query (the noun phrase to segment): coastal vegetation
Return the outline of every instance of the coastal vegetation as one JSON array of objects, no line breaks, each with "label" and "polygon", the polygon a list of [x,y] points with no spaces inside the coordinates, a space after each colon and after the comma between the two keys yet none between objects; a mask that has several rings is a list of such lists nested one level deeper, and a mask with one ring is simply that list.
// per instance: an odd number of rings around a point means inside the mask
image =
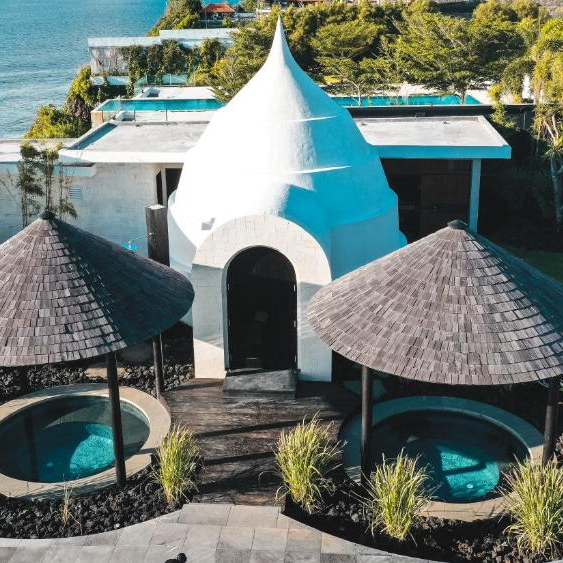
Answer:
[{"label": "coastal vegetation", "polygon": [[[405,81],[445,94],[456,94],[464,101],[469,89],[487,87],[500,81],[507,68],[523,69],[521,61],[538,38],[538,32],[550,16],[533,0],[490,0],[477,6],[471,19],[442,14],[432,0],[414,0],[408,3],[387,3],[380,6],[365,0],[359,3],[325,2],[300,8],[293,6],[282,12],[277,8],[249,24],[239,24],[231,47],[225,50],[218,41],[206,41],[201,47],[187,48],[169,40],[150,47],[137,46],[122,48],[128,64],[128,84],[126,94],[132,95],[139,80],[144,79],[149,83],[161,83],[165,75],[184,75],[187,84],[212,86],[218,99],[225,102],[231,99],[253,75],[265,60],[278,15],[282,16],[290,46],[300,66],[333,93],[355,97],[360,103],[364,97],[395,90]],[[39,108],[36,120],[28,133],[28,137],[76,137],[89,127],[88,112],[99,102],[118,92],[107,85],[92,86],[88,68],[84,66],[71,87],[63,108],[48,106]],[[202,11],[199,0],[169,0],[165,13],[150,32],[153,36],[163,29],[178,29],[194,27]]]},{"label": "coastal vegetation", "polygon": [[164,14],[150,31],[148,35],[158,35],[158,32],[163,29],[184,29],[194,27],[199,18],[202,7],[200,0],[168,0]]},{"label": "coastal vegetation", "polygon": [[81,68],[69,89],[65,103],[62,107],[58,108],[53,105],[39,106],[35,119],[26,135],[27,138],[34,139],[59,138],[73,138],[83,135],[90,127],[90,112],[96,104],[118,93],[115,87],[108,86],[106,79],[101,86],[96,86],[92,83],[90,65]]}]

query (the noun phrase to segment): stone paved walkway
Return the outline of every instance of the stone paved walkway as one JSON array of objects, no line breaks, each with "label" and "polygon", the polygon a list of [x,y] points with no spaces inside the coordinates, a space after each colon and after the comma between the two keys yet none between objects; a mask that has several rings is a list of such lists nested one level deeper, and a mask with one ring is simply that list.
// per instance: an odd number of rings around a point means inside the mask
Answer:
[{"label": "stone paved walkway", "polygon": [[117,531],[82,537],[53,540],[22,540],[0,539],[0,563],[161,563],[183,551],[190,562],[207,563],[421,563],[425,560],[394,555],[348,542],[305,526],[281,514],[279,507],[192,503],[184,506],[182,510],[153,520]]}]

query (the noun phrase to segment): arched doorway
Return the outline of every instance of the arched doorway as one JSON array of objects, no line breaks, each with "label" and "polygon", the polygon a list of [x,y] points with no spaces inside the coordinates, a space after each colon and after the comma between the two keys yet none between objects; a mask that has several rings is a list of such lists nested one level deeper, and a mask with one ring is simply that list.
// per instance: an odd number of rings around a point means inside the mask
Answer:
[{"label": "arched doorway", "polygon": [[238,254],[229,265],[227,273],[227,292],[229,365],[229,369],[257,368],[270,370],[296,368],[297,364],[297,309],[296,278],[293,266],[285,256],[278,251],[265,247],[253,247]]}]

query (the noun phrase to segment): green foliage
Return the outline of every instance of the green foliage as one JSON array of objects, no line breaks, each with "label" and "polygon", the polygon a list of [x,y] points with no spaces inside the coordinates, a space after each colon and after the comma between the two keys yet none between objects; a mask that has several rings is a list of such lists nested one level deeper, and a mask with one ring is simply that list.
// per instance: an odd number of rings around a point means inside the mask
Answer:
[{"label": "green foliage", "polygon": [[505,245],[505,247],[508,251],[529,263],[547,275],[552,277],[560,283],[563,283],[563,254],[555,252],[536,250],[523,249]]},{"label": "green foliage", "polygon": [[128,81],[127,92],[131,97],[134,93],[136,83],[142,78],[146,79],[148,83],[161,83],[164,75],[170,74],[175,75],[185,74],[189,76],[197,69],[199,48],[188,49],[182,47],[174,40],[165,40],[160,43],[146,47],[136,45],[124,48],[124,52],[128,67]]},{"label": "green foliage", "polygon": [[413,0],[408,3],[407,11],[410,14],[425,12],[430,12],[437,11],[437,7],[436,3],[431,0]]},{"label": "green foliage", "polygon": [[174,425],[157,450],[158,464],[154,474],[155,479],[161,486],[169,503],[177,504],[184,500],[188,493],[197,489],[196,479],[201,456],[199,447],[192,431],[179,425]]},{"label": "green foliage", "polygon": [[39,107],[34,121],[26,135],[27,138],[43,139],[52,138],[71,138],[81,136],[89,129],[89,125],[78,119],[72,115],[64,108],[60,109],[53,105],[48,105]]},{"label": "green foliage", "polygon": [[41,146],[26,140],[20,145],[20,159],[17,165],[17,175],[13,178],[8,172],[8,181],[0,180],[7,192],[15,196],[19,202],[22,221],[22,227],[27,226],[31,218],[35,216],[41,209],[48,209],[64,219],[67,215],[76,217],[77,213],[68,196],[71,180],[66,174],[63,167],[58,165],[58,157],[61,146]]},{"label": "green foliage", "polygon": [[523,551],[532,555],[540,555],[544,557],[554,556],[560,551],[563,528],[563,469],[553,461],[543,465],[528,460],[517,465],[507,474],[507,483],[504,489],[504,496],[508,510],[513,522],[507,529],[508,533],[516,537],[519,548]]},{"label": "green foliage", "polygon": [[380,36],[384,29],[382,25],[361,20],[339,23],[330,23],[320,28],[316,36],[312,40],[311,45],[319,54],[317,60],[322,74],[328,82],[331,90],[341,94],[354,96],[360,104],[365,94],[371,94],[380,83],[381,74],[375,69],[373,54],[377,48]]},{"label": "green foliage", "polygon": [[[375,78],[366,76],[367,64],[360,70],[354,69],[351,61],[376,58],[380,55],[383,41],[397,33],[396,24],[403,19],[402,5],[375,6],[370,2],[365,1],[355,4],[349,4],[341,2],[324,2],[302,8],[291,7],[281,13],[276,7],[271,13],[240,29],[234,37],[234,45],[225,52],[224,58],[215,65],[210,74],[211,84],[220,100],[227,101],[247,82],[265,61],[274,33],[277,17],[281,15],[289,45],[298,64],[310,74],[324,76],[334,74],[342,90],[356,92],[358,83],[368,83]],[[336,62],[327,59],[338,58]]]},{"label": "green foliage", "polygon": [[429,501],[430,497],[427,491],[428,476],[425,470],[419,467],[416,459],[411,459],[402,452],[394,461],[383,459],[382,464],[378,465],[370,477],[367,487],[367,495],[362,501],[363,508],[366,515],[371,533],[374,534],[380,530],[393,538],[403,541],[408,537],[414,523],[420,512]]},{"label": "green foliage", "polygon": [[91,70],[89,65],[88,65],[81,68],[73,81],[67,94],[67,105],[71,105],[78,100],[90,111],[95,107],[99,100],[99,88],[94,86],[91,81]]},{"label": "green foliage", "polygon": [[25,140],[20,147],[20,160],[18,163],[18,174],[15,182],[19,195],[22,219],[22,227],[27,226],[31,216],[35,215],[39,212],[40,208],[39,198],[43,195],[43,190],[41,185],[37,163],[40,154],[34,145]]},{"label": "green foliage", "polygon": [[383,31],[383,26],[361,20],[359,21],[348,21],[340,23],[330,23],[320,28],[318,32],[311,42],[312,46],[321,57],[329,57],[346,58],[355,60],[362,55],[376,50],[379,36]]},{"label": "green foliage", "polygon": [[148,35],[157,36],[159,31],[165,29],[185,29],[194,27],[198,21],[202,6],[200,0],[168,0],[165,12],[155,26],[150,31]]},{"label": "green foliage", "polygon": [[468,20],[432,13],[415,14],[399,26],[400,34],[395,44],[395,55],[401,62],[405,70],[405,78],[412,82],[421,84],[444,93],[455,93],[464,100],[468,90],[482,88],[490,81],[498,80],[505,66],[524,51],[524,41],[514,24],[500,20],[488,22],[479,17]]},{"label": "green foliage", "polygon": [[277,495],[287,494],[310,515],[319,507],[322,500],[322,494],[331,486],[326,476],[339,462],[341,458],[341,444],[332,444],[331,435],[333,424],[326,425],[320,422],[317,414],[308,422],[304,421],[290,431],[282,431],[275,452],[277,471],[283,482]]}]

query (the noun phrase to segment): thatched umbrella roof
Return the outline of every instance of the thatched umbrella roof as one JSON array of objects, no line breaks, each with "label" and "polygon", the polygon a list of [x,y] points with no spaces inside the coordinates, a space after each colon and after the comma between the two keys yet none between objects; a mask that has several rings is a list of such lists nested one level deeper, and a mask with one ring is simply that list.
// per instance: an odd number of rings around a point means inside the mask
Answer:
[{"label": "thatched umbrella roof", "polygon": [[34,222],[0,246],[0,366],[27,366],[89,358],[116,351],[149,339],[170,327],[187,313],[193,300],[193,288],[184,276],[166,267],[55,218],[53,214],[45,211]]},{"label": "thatched umbrella roof", "polygon": [[309,304],[309,319],[316,334],[335,351],[349,359],[376,370],[415,380],[437,383],[471,385],[509,384],[549,378],[563,374],[563,287],[537,270],[481,236],[469,231],[461,221],[454,221],[445,228],[334,281],[321,289]]}]

